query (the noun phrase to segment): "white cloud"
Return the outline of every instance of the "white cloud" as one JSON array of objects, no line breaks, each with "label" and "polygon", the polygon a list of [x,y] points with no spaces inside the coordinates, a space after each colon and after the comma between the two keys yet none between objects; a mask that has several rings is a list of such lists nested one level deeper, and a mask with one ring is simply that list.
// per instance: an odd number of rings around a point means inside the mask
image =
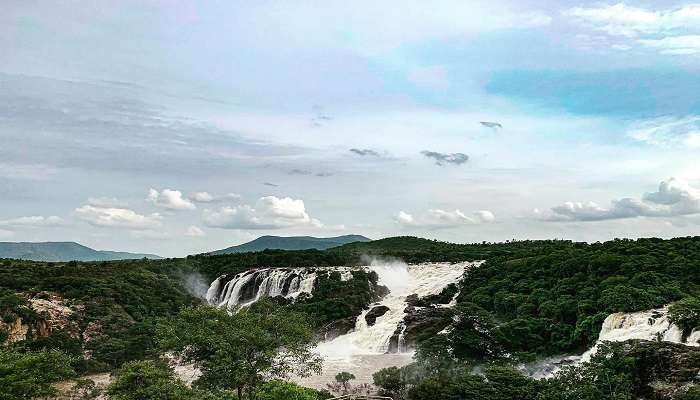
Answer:
[{"label": "white cloud", "polygon": [[14,232],[6,230],[0,229],[0,238],[8,238],[14,235]]},{"label": "white cloud", "polygon": [[90,205],[97,207],[125,207],[129,205],[125,202],[119,201],[116,197],[89,197],[87,203]]},{"label": "white cloud", "polygon": [[320,227],[324,226],[318,220],[310,217],[305,208],[304,202],[287,197],[283,198],[278,198],[274,196],[267,196],[259,199],[253,208],[249,205],[229,206],[222,207],[217,210],[204,210],[203,221],[207,226],[230,229],[274,229],[298,226],[307,226]]},{"label": "white cloud", "polygon": [[688,116],[680,118],[664,117],[641,122],[634,125],[628,130],[627,135],[633,139],[657,146],[666,147],[680,146],[694,148],[700,147],[700,116]]},{"label": "white cloud", "polygon": [[51,216],[47,217],[41,216],[27,216],[6,220],[0,220],[0,226],[11,227],[50,227],[59,226],[64,224],[64,220],[57,216]]},{"label": "white cloud", "polygon": [[197,192],[190,195],[189,199],[195,202],[204,203],[209,203],[229,201],[238,201],[241,197],[240,195],[233,193],[229,193],[222,195],[214,196],[207,192]]},{"label": "white cloud", "polygon": [[182,193],[178,190],[164,189],[160,192],[155,189],[150,189],[146,200],[160,207],[172,210],[193,210],[197,208],[191,201],[182,197]]},{"label": "white cloud", "polygon": [[448,228],[491,222],[495,220],[495,216],[491,211],[485,210],[480,210],[468,215],[457,209],[453,211],[447,211],[439,209],[429,209],[425,214],[416,217],[404,211],[400,211],[394,220],[404,227],[415,227],[431,229]]},{"label": "white cloud", "polygon": [[189,227],[188,228],[185,233],[186,236],[195,237],[202,237],[206,236],[205,232],[200,228],[194,225]]},{"label": "white cloud", "polygon": [[645,39],[639,40],[639,43],[648,47],[659,49],[662,54],[677,55],[686,55],[700,53],[700,35],[682,35],[680,36],[670,36],[657,39]]},{"label": "white cloud", "polygon": [[661,15],[657,12],[635,7],[628,6],[622,3],[612,5],[603,5],[596,7],[584,8],[586,7],[576,7],[563,11],[564,15],[575,19],[579,22],[592,27],[593,29],[601,31],[611,35],[619,35],[629,37],[634,37],[641,33],[650,33],[658,31],[661,20]]},{"label": "white cloud", "polygon": [[161,226],[161,216],[157,213],[149,215],[141,215],[130,209],[111,207],[97,207],[90,205],[84,205],[74,210],[77,217],[95,226],[101,227],[122,228],[138,230],[145,230],[155,228]]},{"label": "white cloud", "polygon": [[[661,54],[678,55],[686,55],[700,52],[700,36],[692,33],[700,32],[700,4],[691,4],[680,7],[654,10],[630,6],[622,3],[611,5],[601,5],[593,7],[577,7],[566,10],[563,14],[579,24],[595,31],[603,33],[612,39],[611,48],[626,51],[636,44],[643,47],[657,49]],[[627,43],[616,43],[619,38]]]},{"label": "white cloud", "polygon": [[552,221],[595,221],[642,217],[672,217],[696,214],[700,213],[700,191],[694,188],[684,181],[673,178],[661,182],[657,191],[644,194],[641,199],[627,198],[612,201],[609,207],[603,207],[593,202],[567,202],[561,205],[551,208],[551,214],[543,215],[538,212],[539,218]]}]

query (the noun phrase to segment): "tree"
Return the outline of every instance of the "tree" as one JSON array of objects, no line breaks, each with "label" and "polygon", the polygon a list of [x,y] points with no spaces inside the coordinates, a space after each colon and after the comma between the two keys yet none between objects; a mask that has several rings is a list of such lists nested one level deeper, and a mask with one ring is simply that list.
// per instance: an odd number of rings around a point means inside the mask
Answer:
[{"label": "tree", "polygon": [[402,370],[400,368],[393,366],[394,367],[385,368],[376,372],[372,375],[374,385],[380,388],[379,394],[383,396],[391,397],[396,400],[401,400],[405,398],[407,386],[402,374]]},{"label": "tree", "polygon": [[241,399],[247,391],[249,399],[254,388],[266,378],[286,378],[292,374],[304,376],[314,372],[320,372],[321,358],[312,352],[314,341],[313,332],[304,315],[281,308],[269,299],[264,299],[249,307],[232,312],[207,306],[184,309],[176,318],[161,321],[157,327],[157,340],[162,350],[171,351],[184,361],[193,363],[203,372],[196,384],[202,387],[221,389],[235,389]]},{"label": "tree", "polygon": [[51,385],[58,381],[72,377],[74,372],[70,364],[72,360],[66,355],[57,351],[49,351],[21,353],[13,349],[0,347],[0,400],[6,400],[29,399],[52,396],[56,394],[56,389]]},{"label": "tree", "polygon": [[173,370],[163,363],[149,360],[147,361],[135,361],[126,363],[116,372],[114,381],[109,386],[107,390],[110,399],[115,400],[174,400],[188,398],[190,394],[186,385],[175,377]]},{"label": "tree", "polygon": [[342,385],[344,394],[348,393],[348,386],[350,381],[355,379],[356,377],[352,373],[346,372],[339,372],[335,377],[336,382],[337,382],[341,385]]},{"label": "tree", "polygon": [[95,400],[101,395],[102,391],[99,387],[96,386],[95,382],[89,379],[78,379],[67,395],[70,400]]},{"label": "tree", "polygon": [[302,387],[293,383],[284,381],[274,380],[260,385],[255,391],[252,397],[255,400],[318,400],[330,397],[312,389]]},{"label": "tree", "polygon": [[595,400],[599,399],[622,400],[630,400],[636,397],[635,390],[639,385],[634,357],[627,355],[623,350],[624,343],[606,343],[601,344],[596,355],[591,358],[590,362],[564,368],[557,374],[555,378],[550,380],[547,388],[538,395],[537,400]]},{"label": "tree", "polygon": [[224,391],[211,391],[189,388],[180,379],[176,377],[172,368],[162,361],[146,360],[125,363],[115,374],[115,379],[106,390],[111,400],[234,400],[234,394]]},{"label": "tree", "polygon": [[692,297],[688,297],[671,304],[669,308],[669,316],[672,322],[679,326],[683,330],[684,334],[690,334],[695,329],[700,328],[700,298]]}]

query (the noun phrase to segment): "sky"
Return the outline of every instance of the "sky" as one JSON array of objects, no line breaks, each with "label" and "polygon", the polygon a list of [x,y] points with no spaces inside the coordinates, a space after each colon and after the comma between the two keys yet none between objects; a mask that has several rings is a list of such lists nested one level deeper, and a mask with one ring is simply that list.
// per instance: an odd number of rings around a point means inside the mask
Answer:
[{"label": "sky", "polygon": [[591,241],[624,238],[694,236],[700,228],[700,3],[649,0],[614,3],[579,1],[333,1],[62,1],[4,0],[0,14],[0,241],[76,241],[93,248],[181,256],[223,248],[267,234],[329,236],[360,233],[374,239],[398,235],[413,235],[457,242],[501,241],[515,239],[565,239]]}]

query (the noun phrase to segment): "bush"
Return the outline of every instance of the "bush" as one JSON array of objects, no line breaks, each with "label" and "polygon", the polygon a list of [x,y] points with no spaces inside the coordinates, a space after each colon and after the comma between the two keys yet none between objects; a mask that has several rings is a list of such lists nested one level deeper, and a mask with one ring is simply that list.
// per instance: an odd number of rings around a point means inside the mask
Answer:
[{"label": "bush", "polygon": [[56,351],[31,352],[21,353],[14,349],[0,347],[0,400],[27,399],[54,396],[57,390],[51,384],[72,377],[74,372],[70,365],[72,360],[63,353]]},{"label": "bush", "polygon": [[688,297],[671,304],[669,308],[669,319],[683,330],[684,334],[689,334],[695,329],[700,329],[700,298],[694,297]]},{"label": "bush", "polygon": [[315,390],[303,387],[290,382],[275,380],[260,385],[253,394],[252,400],[321,400],[329,397]]},{"label": "bush", "polygon": [[175,377],[173,370],[163,363],[154,361],[132,361],[124,364],[115,374],[115,378],[106,391],[110,399],[115,400],[176,400],[189,398],[191,393],[184,383]]}]

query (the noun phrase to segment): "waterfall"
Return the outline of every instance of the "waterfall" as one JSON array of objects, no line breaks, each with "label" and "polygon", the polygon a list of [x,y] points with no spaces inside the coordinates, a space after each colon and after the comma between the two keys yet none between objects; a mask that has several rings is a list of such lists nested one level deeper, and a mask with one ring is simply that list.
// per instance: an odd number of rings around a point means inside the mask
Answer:
[{"label": "waterfall", "polygon": [[538,379],[551,377],[563,367],[589,361],[593,355],[597,353],[599,345],[605,342],[620,342],[635,339],[640,340],[673,342],[690,346],[700,346],[700,330],[695,330],[684,340],[682,330],[668,319],[668,307],[661,308],[644,311],[628,313],[615,313],[608,315],[604,321],[597,341],[590,349],[581,355],[553,357],[533,363],[522,365],[521,369],[531,377]]},{"label": "waterfall", "polygon": [[668,307],[662,308],[630,313],[614,313],[609,315],[604,321],[596,344],[590,349],[582,355],[582,361],[588,361],[597,351],[598,345],[603,342],[617,342],[635,339],[654,341],[664,341],[685,344],[691,346],[699,346],[700,331],[693,331],[689,337],[684,341],[682,330],[676,325],[671,322],[668,317]]},{"label": "waterfall", "polygon": [[[379,275],[379,284],[389,287],[390,293],[379,302],[372,305],[357,318],[355,327],[353,331],[327,342],[321,343],[317,349],[325,358],[338,359],[346,359],[358,355],[386,354],[388,350],[391,338],[399,327],[402,333],[406,328],[403,320],[406,315],[407,297],[412,294],[416,294],[421,297],[440,293],[445,287],[460,280],[464,273],[465,269],[476,264],[472,263],[460,263],[456,264],[442,263],[431,263],[411,265],[396,261],[390,262],[375,261],[368,267]],[[387,306],[388,310],[385,314],[377,318],[372,327],[367,324],[365,317],[370,310],[378,306]],[[409,351],[403,343],[403,335],[399,334],[399,352]]]},{"label": "waterfall", "polygon": [[206,299],[209,304],[225,307],[243,306],[248,305],[265,297],[272,297],[281,296],[287,298],[295,298],[303,293],[312,294],[318,273],[329,273],[335,271],[341,272],[341,281],[346,281],[352,279],[352,271],[358,268],[339,267],[335,268],[271,268],[251,269],[234,275],[226,274],[214,279],[206,293]]},{"label": "waterfall", "polygon": [[222,275],[212,282],[206,296],[208,303],[222,307],[231,307],[250,304],[264,297],[282,296],[288,298],[294,298],[303,293],[312,293],[317,272],[309,269],[286,269],[264,268],[262,269],[254,269],[239,273],[232,276]]}]

